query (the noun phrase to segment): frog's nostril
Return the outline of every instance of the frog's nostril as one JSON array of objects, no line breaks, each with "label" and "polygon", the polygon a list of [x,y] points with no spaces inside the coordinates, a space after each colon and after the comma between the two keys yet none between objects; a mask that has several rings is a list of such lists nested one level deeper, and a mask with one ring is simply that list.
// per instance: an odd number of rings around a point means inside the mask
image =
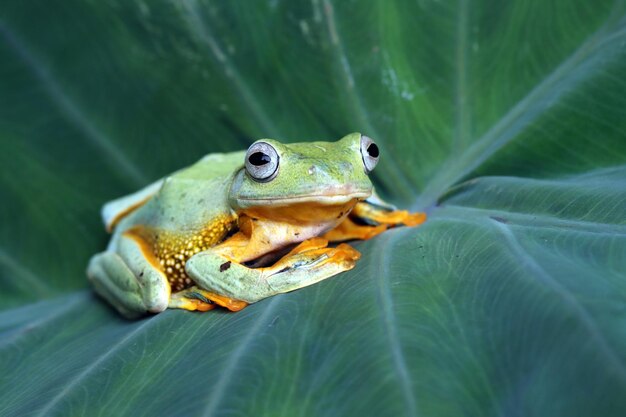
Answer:
[{"label": "frog's nostril", "polygon": [[311,165],[308,169],[308,173],[309,175],[313,175],[316,171],[316,167],[315,165]]}]

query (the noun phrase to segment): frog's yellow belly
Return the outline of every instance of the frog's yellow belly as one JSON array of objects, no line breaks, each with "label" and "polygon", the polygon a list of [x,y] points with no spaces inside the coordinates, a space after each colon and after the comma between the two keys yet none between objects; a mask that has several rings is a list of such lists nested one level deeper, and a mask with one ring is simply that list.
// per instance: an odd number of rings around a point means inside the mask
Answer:
[{"label": "frog's yellow belly", "polygon": [[225,215],[212,220],[211,225],[198,232],[179,233],[143,226],[135,226],[126,231],[124,235],[131,238],[139,243],[147,259],[158,269],[164,272],[171,287],[171,292],[177,292],[194,285],[185,270],[185,264],[188,259],[195,254],[213,247],[224,239],[236,225],[236,220],[233,216]]}]

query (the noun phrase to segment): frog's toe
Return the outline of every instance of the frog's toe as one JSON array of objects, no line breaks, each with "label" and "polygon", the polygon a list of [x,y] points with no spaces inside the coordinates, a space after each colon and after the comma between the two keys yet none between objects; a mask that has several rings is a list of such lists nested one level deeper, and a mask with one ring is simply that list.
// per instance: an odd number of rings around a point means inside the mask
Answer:
[{"label": "frog's toe", "polygon": [[344,262],[351,265],[352,268],[355,263],[361,256],[360,252],[355,249],[351,246],[345,243],[342,243],[335,248],[336,252],[334,254],[332,258],[337,262]]},{"label": "frog's toe", "polygon": [[404,210],[392,210],[363,202],[356,205],[351,214],[353,216],[368,224],[380,224],[392,226],[402,225],[409,226],[416,226],[425,222],[427,217],[425,213],[418,212],[414,213]]},{"label": "frog's toe", "polygon": [[413,226],[417,226],[425,222],[427,217],[425,213],[421,212],[411,213],[410,212],[406,212],[406,214],[399,223],[399,224],[403,224],[403,225],[412,227]]},{"label": "frog's toe", "polygon": [[248,303],[210,292],[194,286],[176,293],[172,294],[168,307],[184,309],[192,311],[208,311],[213,309],[217,306],[224,307],[231,311],[238,311],[246,307]]},{"label": "frog's toe", "polygon": [[305,271],[312,273],[318,273],[324,271],[320,274],[327,277],[346,270],[352,269],[357,261],[360,257],[360,253],[349,245],[344,243],[334,248],[318,248],[289,254],[272,266],[267,268],[263,268],[264,275],[271,278],[272,276],[294,270]]},{"label": "frog's toe", "polygon": [[174,308],[183,309],[191,311],[202,311],[202,312],[211,310],[215,308],[216,304],[211,300],[199,293],[194,291],[188,291],[189,289],[172,294],[168,306],[170,308]]},{"label": "frog's toe", "polygon": [[371,238],[387,230],[389,226],[384,224],[378,225],[362,225],[355,223],[352,219],[348,217],[341,223],[338,226],[324,234],[324,238],[335,242],[355,239],[366,240]]}]

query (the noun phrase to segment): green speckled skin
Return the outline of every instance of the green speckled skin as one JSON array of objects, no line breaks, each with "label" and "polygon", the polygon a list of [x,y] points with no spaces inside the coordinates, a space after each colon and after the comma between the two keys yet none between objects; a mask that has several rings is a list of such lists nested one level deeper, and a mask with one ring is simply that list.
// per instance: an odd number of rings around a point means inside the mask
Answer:
[{"label": "green speckled skin", "polygon": [[145,204],[120,221],[116,228],[112,241],[129,228],[138,224],[175,232],[183,231],[190,232],[204,228],[214,218],[223,214],[234,213],[230,205],[228,194],[233,178],[243,167],[245,151],[220,154],[209,154],[194,164],[175,173],[164,179],[161,189]]}]

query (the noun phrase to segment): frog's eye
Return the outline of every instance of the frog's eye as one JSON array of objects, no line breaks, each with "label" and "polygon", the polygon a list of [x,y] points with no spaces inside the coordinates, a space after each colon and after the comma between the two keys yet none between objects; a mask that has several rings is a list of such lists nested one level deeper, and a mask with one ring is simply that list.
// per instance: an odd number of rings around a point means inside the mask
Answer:
[{"label": "frog's eye", "polygon": [[379,159],[380,152],[378,147],[372,139],[366,136],[362,135],[361,138],[361,149],[362,159],[367,173],[371,172],[377,164]]},{"label": "frog's eye", "polygon": [[245,167],[247,172],[254,180],[263,182],[268,181],[274,178],[278,172],[279,158],[277,151],[269,144],[265,142],[257,142],[252,144],[247,151],[245,159]]}]

